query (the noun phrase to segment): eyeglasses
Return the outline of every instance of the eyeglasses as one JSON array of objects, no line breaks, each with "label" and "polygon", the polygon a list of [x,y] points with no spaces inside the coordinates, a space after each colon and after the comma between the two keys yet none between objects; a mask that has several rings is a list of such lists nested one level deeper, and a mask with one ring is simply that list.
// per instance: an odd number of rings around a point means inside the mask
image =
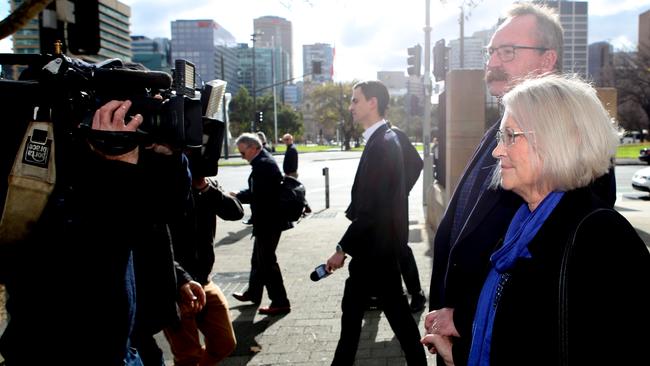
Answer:
[{"label": "eyeglasses", "polygon": [[490,60],[491,56],[496,52],[498,57],[501,62],[509,62],[515,59],[517,49],[525,49],[543,51],[548,51],[550,48],[542,47],[527,46],[513,45],[505,45],[497,47],[488,47],[484,48],[484,55],[486,64]]},{"label": "eyeglasses", "polygon": [[533,131],[523,132],[524,131],[517,132],[510,128],[507,127],[503,130],[497,130],[496,136],[497,144],[500,143],[507,147],[514,145],[516,141],[516,137],[524,135],[527,133],[533,133]]}]

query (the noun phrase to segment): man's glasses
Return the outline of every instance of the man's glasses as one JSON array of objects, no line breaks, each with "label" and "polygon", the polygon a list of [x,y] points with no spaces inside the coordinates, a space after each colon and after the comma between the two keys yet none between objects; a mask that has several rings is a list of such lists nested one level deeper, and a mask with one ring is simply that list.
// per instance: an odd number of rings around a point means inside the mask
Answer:
[{"label": "man's glasses", "polygon": [[490,47],[484,48],[484,55],[486,64],[490,60],[491,56],[496,52],[498,57],[501,62],[509,62],[515,59],[517,49],[526,49],[531,50],[546,51],[550,48],[529,46],[511,45],[505,45],[497,47]]},{"label": "man's glasses", "polygon": [[518,136],[526,135],[524,134],[528,133],[533,133],[533,131],[526,132],[520,131],[522,132],[517,132],[510,128],[507,127],[502,130],[497,130],[496,136],[497,144],[500,143],[507,147],[514,145]]}]

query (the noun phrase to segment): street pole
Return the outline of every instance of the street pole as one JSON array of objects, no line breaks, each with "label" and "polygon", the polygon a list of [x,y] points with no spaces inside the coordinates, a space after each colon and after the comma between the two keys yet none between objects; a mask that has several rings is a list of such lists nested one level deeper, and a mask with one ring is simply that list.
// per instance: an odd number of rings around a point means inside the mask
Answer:
[{"label": "street pole", "polygon": [[433,176],[432,157],[430,152],[431,130],[431,79],[430,75],[431,53],[431,42],[430,11],[430,0],[426,0],[425,17],[425,39],[424,76],[423,80],[424,84],[424,101],[423,136],[424,157],[423,161],[424,165],[423,170],[423,205],[428,206],[427,193],[428,189],[433,181]]},{"label": "street pole", "polygon": [[256,80],[255,51],[256,33],[252,33],[252,83],[253,105],[253,113],[251,125],[251,132],[255,133],[255,120],[257,119],[256,102]]},{"label": "street pole", "polygon": [[[224,158],[227,160],[229,157],[229,146],[228,133],[229,129],[227,116],[226,109],[226,94],[224,91],[222,98],[222,116],[225,126],[223,148]],[[220,59],[221,75],[222,80],[226,81],[225,73],[223,52],[225,51],[225,47],[221,49]]]},{"label": "street pole", "polygon": [[460,9],[460,53],[459,51],[460,60],[459,58],[460,64],[460,69],[464,69],[464,17],[465,19],[464,12],[464,3],[462,3]]},{"label": "street pole", "polygon": [[275,62],[276,64],[275,57],[276,53],[275,44],[275,38],[276,37],[272,36],[272,71],[273,93],[273,109],[274,131],[274,139],[273,146],[278,143],[277,123],[276,88],[276,83]]}]

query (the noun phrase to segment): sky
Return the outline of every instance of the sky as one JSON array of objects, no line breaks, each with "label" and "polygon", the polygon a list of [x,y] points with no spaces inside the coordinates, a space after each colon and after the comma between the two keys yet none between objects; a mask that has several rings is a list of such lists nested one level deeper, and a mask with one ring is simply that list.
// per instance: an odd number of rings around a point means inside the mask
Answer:
[{"label": "sky", "polygon": [[[425,0],[230,0],[195,0],[189,1],[167,0],[120,0],[131,7],[131,34],[151,37],[171,37],[171,21],[181,19],[213,19],[232,34],[238,43],[249,43],[253,32],[253,19],[263,16],[278,16],[291,21],[293,26],[294,76],[302,75],[302,44],[328,43],[335,47],[334,75],[335,81],[346,81],[376,78],[377,71],[405,71],[407,64],[407,48],[419,43],[424,47]],[[588,42],[609,41],[619,50],[635,51],[638,40],[638,15],[650,9],[650,0],[589,0]],[[461,4],[477,4],[466,8],[465,35],[470,37],[473,32],[490,28],[513,0],[430,0],[431,48],[437,39],[459,39],[460,32],[459,17]],[[0,52],[11,52],[9,38],[0,41]],[[0,0],[0,17],[8,14],[8,2]]]}]

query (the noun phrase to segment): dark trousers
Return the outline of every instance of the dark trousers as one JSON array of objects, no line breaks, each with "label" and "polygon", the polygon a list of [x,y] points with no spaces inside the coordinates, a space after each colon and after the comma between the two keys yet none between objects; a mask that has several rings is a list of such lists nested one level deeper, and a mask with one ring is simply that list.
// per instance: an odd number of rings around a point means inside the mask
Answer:
[{"label": "dark trousers", "polygon": [[[407,300],[401,289],[401,279],[397,271],[389,282],[379,278],[371,278],[367,276],[354,276],[351,269],[350,277],[346,281],[342,304],[341,333],[332,365],[339,366],[353,365],[358,347],[364,313],[371,295],[377,296],[383,311],[404,352],[407,365],[427,365],[424,349],[420,342],[420,334],[416,323],[412,316]],[[373,281],[378,286],[372,286],[369,280]]]},{"label": "dark trousers", "polygon": [[272,306],[276,307],[289,306],[289,302],[283,282],[281,271],[277,262],[276,251],[281,235],[281,231],[266,232],[257,234],[256,233],[251,261],[251,269],[249,282],[249,286],[247,291],[249,295],[254,302],[260,302],[263,294],[264,287],[266,287]]},{"label": "dark trousers", "polygon": [[413,295],[411,296],[418,294],[422,291],[419,277],[419,273],[415,259],[412,250],[407,243],[404,247],[400,256],[400,264],[402,275],[408,294]]}]

